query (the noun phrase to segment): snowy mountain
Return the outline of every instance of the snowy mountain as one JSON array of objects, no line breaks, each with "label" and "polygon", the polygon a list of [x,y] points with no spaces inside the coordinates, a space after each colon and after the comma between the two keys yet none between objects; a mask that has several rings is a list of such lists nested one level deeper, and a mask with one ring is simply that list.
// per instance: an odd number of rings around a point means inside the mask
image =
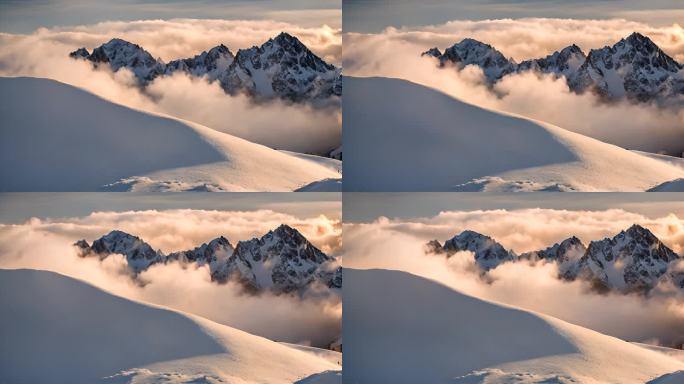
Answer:
[{"label": "snowy mountain", "polygon": [[241,91],[255,96],[266,97],[277,96],[298,101],[308,99],[325,98],[333,95],[341,96],[341,71],[334,66],[326,63],[312,52],[295,37],[283,32],[276,37],[267,41],[259,47],[238,50],[233,63],[221,76],[220,81],[225,91],[232,94]]},{"label": "snowy mountain", "polygon": [[611,238],[591,242],[585,253],[578,261],[576,265],[565,273],[562,277],[572,280],[579,278],[591,280],[597,286],[609,290],[647,292],[655,286],[661,277],[669,278],[668,269],[680,257],[664,244],[646,228],[635,224],[628,229]]},{"label": "snowy mountain", "polygon": [[567,79],[572,90],[579,90],[573,86],[569,79],[574,79],[582,66],[586,60],[586,56],[582,50],[577,46],[573,44],[544,58],[524,61],[519,64],[516,69],[517,72],[527,71],[531,70],[537,72],[553,74],[559,77],[563,76]]},{"label": "snowy mountain", "polygon": [[680,72],[683,67],[663,51],[647,37],[635,32],[612,46],[599,49],[591,50],[585,62],[578,71],[575,78],[570,80],[578,90],[592,89],[610,98],[620,98],[624,96],[630,99],[644,102],[684,95],[684,74]]},{"label": "snowy mountain", "polygon": [[166,64],[160,59],[154,59],[151,54],[139,46],[120,39],[114,39],[93,50],[92,55],[83,47],[69,54],[72,58],[89,60],[96,65],[107,63],[115,73],[122,68],[130,69],[135,75],[143,86],[159,76],[182,72],[199,77],[206,76],[209,81],[219,81],[226,93],[232,94],[243,93],[260,98],[278,97],[294,101],[307,101],[328,98],[332,96],[341,96],[341,69],[325,62],[312,52],[294,36],[283,32],[259,46],[238,50],[234,56],[226,46],[221,44],[192,58],[175,60]]},{"label": "snowy mountain", "polygon": [[325,269],[334,259],[324,254],[295,229],[286,225],[281,225],[276,229],[269,232],[261,237],[239,242],[225,264],[221,265],[212,275],[212,279],[219,282],[224,282],[230,279],[235,279],[256,290],[269,289],[279,292],[290,292],[302,289],[316,281],[320,282],[329,287],[334,286],[330,282],[334,277]]},{"label": "snowy mountain", "polygon": [[212,274],[229,260],[227,259],[233,254],[234,249],[229,240],[221,236],[190,250],[171,253],[166,257],[165,261],[178,261],[182,263],[193,263],[199,266],[208,265],[209,269]]},{"label": "snowy mountain", "polygon": [[199,77],[205,76],[211,81],[218,79],[228,68],[232,63],[234,59],[233,55],[227,47],[222,44],[191,58],[181,59],[169,62],[165,67],[164,75],[170,75],[178,71]]},{"label": "snowy mountain", "polygon": [[352,383],[430,383],[434,384],[497,383],[550,383],[641,384],[684,369],[684,363],[673,356],[612,337],[548,316],[486,301],[462,293],[431,280],[400,271],[378,270],[356,270],[346,268],[345,272],[344,313],[344,381]]},{"label": "snowy mountain", "polygon": [[[345,175],[344,190],[352,192],[395,191],[405,192],[484,191],[644,191],[684,177],[684,160],[667,156],[652,156],[611,145],[553,125],[512,114],[490,110],[469,104],[436,90],[404,80],[387,78],[355,78],[346,76],[345,82],[344,121]],[[677,189],[677,183],[669,183],[668,188]],[[430,108],[415,108],[416,104]]]},{"label": "snowy mountain", "polygon": [[484,270],[495,268],[500,264],[509,261],[513,261],[518,258],[512,251],[508,251],[499,243],[490,237],[470,230],[466,230],[450,239],[446,241],[443,246],[439,249],[439,242],[435,240],[428,243],[428,247],[440,253],[445,253],[447,258],[457,252],[464,251],[472,252],[478,266]]},{"label": "snowy mountain", "polygon": [[160,59],[156,59],[148,52],[138,45],[117,38],[113,38],[108,42],[96,48],[90,54],[84,47],[70,53],[70,57],[80,59],[90,60],[96,66],[106,64],[115,72],[122,68],[126,68],[132,71],[141,84],[144,85],[148,83],[158,76],[164,73],[165,69],[165,65]]},{"label": "snowy mountain", "polygon": [[497,81],[507,74],[512,73],[516,68],[516,64],[512,59],[508,59],[500,52],[491,46],[473,39],[467,38],[446,49],[442,55],[438,48],[432,48],[421,55],[435,57],[440,61],[440,65],[444,66],[448,63],[455,64],[460,70],[467,65],[477,65],[482,69],[488,82],[493,83]]},{"label": "snowy mountain", "polygon": [[609,100],[625,98],[639,102],[667,102],[684,96],[684,66],[678,63],[664,52],[646,36],[636,32],[611,46],[591,50],[586,56],[579,47],[573,44],[544,58],[524,61],[518,65],[511,59],[507,59],[493,47],[472,39],[465,39],[442,54],[435,47],[422,54],[438,58],[441,67],[446,62],[458,63],[459,69],[466,65],[477,65],[482,69],[489,84],[493,84],[507,74],[528,71],[552,74],[558,77],[564,76],[571,91],[579,93],[592,91]]},{"label": "snowy mountain", "polygon": [[105,258],[112,254],[121,254],[125,256],[131,273],[135,276],[148,268],[153,264],[175,262],[200,266],[208,265],[212,280],[218,283],[233,281],[242,283],[246,289],[257,291],[269,290],[276,293],[287,293],[303,291],[315,283],[333,289],[340,289],[342,284],[342,268],[335,266],[335,258],[326,255],[313,245],[296,229],[283,224],[259,238],[238,242],[234,248],[226,237],[220,237],[191,250],[176,252],[166,255],[160,251],[154,251],[152,247],[139,238],[121,231],[113,231],[97,240],[90,245],[84,240],[77,241],[74,245],[78,248],[80,256]]},{"label": "snowy mountain", "polygon": [[579,238],[573,236],[571,237],[542,250],[520,254],[520,258],[533,261],[540,260],[557,263],[559,267],[559,272],[562,276],[568,271],[574,267],[581,257],[585,255],[586,251],[586,247]]},{"label": "snowy mountain", "polygon": [[140,111],[115,104],[78,88],[51,80],[35,78],[0,78],[0,114],[5,124],[0,134],[0,191],[234,191],[293,191],[317,181],[341,178],[341,161],[274,150],[201,125],[163,115]]},{"label": "snowy mountain", "polygon": [[189,314],[118,297],[78,280],[51,272],[32,270],[0,270],[0,307],[5,309],[0,314],[3,341],[0,345],[0,383],[130,383],[200,383],[289,384],[303,380],[307,382],[341,383],[340,375],[341,367],[333,361],[340,361],[341,355],[335,352],[279,343]]},{"label": "snowy mountain", "polygon": [[98,256],[101,260],[112,254],[120,254],[126,257],[127,264],[131,271],[136,274],[148,268],[153,264],[158,263],[163,261],[163,255],[160,251],[156,251],[148,244],[138,237],[129,234],[118,230],[114,230],[107,234],[96,240],[90,245],[84,240],[80,240],[74,244],[80,251],[79,255],[83,257]]},{"label": "snowy mountain", "polygon": [[602,291],[608,291],[648,293],[663,279],[667,279],[677,287],[684,288],[684,274],[675,269],[675,261],[683,259],[664,244],[646,228],[636,224],[613,237],[591,242],[587,248],[578,237],[573,236],[542,250],[524,253],[518,257],[511,251],[506,251],[504,247],[493,239],[473,231],[467,230],[447,241],[442,247],[437,240],[430,241],[426,247],[428,253],[445,253],[447,258],[457,251],[468,251],[473,252],[475,260],[484,272],[497,267],[504,262],[519,260],[541,261],[558,264],[559,278],[570,280],[580,279],[590,281],[595,289]]}]

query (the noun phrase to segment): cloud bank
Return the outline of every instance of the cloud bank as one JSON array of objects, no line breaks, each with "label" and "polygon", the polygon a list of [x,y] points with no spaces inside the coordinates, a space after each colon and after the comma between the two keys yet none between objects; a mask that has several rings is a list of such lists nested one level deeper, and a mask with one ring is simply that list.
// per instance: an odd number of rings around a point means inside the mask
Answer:
[{"label": "cloud bank", "polygon": [[443,212],[434,217],[402,221],[382,217],[370,223],[344,224],[345,247],[344,258],[346,268],[381,268],[402,270],[441,282],[461,292],[488,300],[509,304],[552,316],[630,341],[640,341],[680,347],[684,340],[684,293],[662,290],[648,298],[636,295],[598,294],[591,291],[587,283],[581,281],[567,282],[558,280],[556,266],[551,264],[532,265],[527,262],[506,263],[489,272],[487,281],[482,279],[471,252],[460,252],[450,258],[425,253],[424,244],[431,239],[445,240],[468,228],[491,236],[508,248],[521,252],[543,248],[575,234],[585,242],[613,235],[635,222],[650,229],[669,246],[681,253],[684,248],[684,221],[672,215],[654,219],[622,210],[594,211],[573,211],[542,209]]},{"label": "cloud bank", "polygon": [[588,54],[589,48],[600,48],[638,31],[650,37],[664,50],[680,62],[684,62],[684,28],[678,25],[657,28],[641,23],[622,20],[518,19],[475,21],[454,21],[441,25],[429,26],[414,30],[389,28],[379,34],[346,33],[345,38],[344,66],[347,76],[380,76],[402,78],[437,89],[461,100],[487,108],[514,113],[548,122],[585,135],[626,148],[680,155],[684,150],[684,108],[677,106],[662,108],[646,104],[633,104],[626,101],[608,105],[600,102],[596,96],[590,94],[580,95],[570,92],[564,79],[527,73],[506,76],[492,90],[485,87],[481,70],[472,65],[459,72],[450,68],[438,69],[434,60],[420,57],[420,53],[432,47],[446,48],[466,37],[471,37],[489,44],[517,60],[543,57],[575,42]]},{"label": "cloud bank", "polygon": [[341,226],[339,221],[329,219],[324,216],[303,218],[268,210],[250,211],[214,211],[181,209],[162,211],[97,212],[84,217],[56,220],[33,218],[22,224],[0,226],[0,268],[26,268],[50,270],[83,280],[118,295],[132,299],[166,306],[202,316],[221,323],[275,340],[324,346],[341,334],[341,299],[335,294],[310,294],[302,299],[265,293],[257,296],[245,294],[241,286],[233,284],[220,285],[211,282],[208,266],[183,268],[178,264],[155,265],[140,274],[139,279],[147,283],[142,287],[126,276],[126,261],[121,255],[113,255],[101,261],[96,258],[80,258],[72,244],[78,239],[84,238],[91,241],[114,229],[119,229],[141,237],[155,248],[168,252],[192,248],[223,234],[235,245],[238,241],[260,236],[284,222],[296,228],[315,245],[331,255],[339,253],[341,238]]},{"label": "cloud bank", "polygon": [[189,57],[222,43],[229,47],[234,54],[239,49],[259,45],[282,31],[286,31],[296,36],[315,53],[331,63],[339,64],[341,57],[341,30],[328,27],[306,28],[286,23],[270,21],[208,20],[174,19],[170,20],[148,20],[128,22],[105,22],[92,25],[71,27],[41,28],[28,35],[0,33],[0,76],[25,76],[49,78],[80,87],[116,103],[156,113],[166,114],[199,123],[214,129],[274,148],[311,153],[324,154],[341,144],[341,115],[338,99],[334,98],[328,104],[315,107],[308,105],[295,105],[278,100],[256,104],[246,96],[231,96],[224,93],[218,84],[180,74],[156,79],[144,94],[138,89],[131,72],[124,70],[113,73],[107,68],[94,69],[90,64],[68,58],[68,53],[82,46],[91,50],[116,36],[140,45],[156,57],[166,60]]}]

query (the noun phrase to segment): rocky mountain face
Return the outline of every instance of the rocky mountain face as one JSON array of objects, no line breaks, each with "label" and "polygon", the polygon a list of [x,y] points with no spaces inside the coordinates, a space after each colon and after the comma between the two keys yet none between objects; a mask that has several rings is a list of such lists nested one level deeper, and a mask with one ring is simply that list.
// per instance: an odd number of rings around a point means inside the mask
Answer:
[{"label": "rocky mountain face", "polygon": [[221,85],[227,93],[245,92],[249,94],[263,97],[278,96],[293,100],[325,98],[335,95],[341,96],[341,71],[332,65],[328,64],[314,54],[296,38],[286,33],[281,33],[276,37],[269,40],[260,46],[239,50],[232,65],[228,69],[220,78]]},{"label": "rocky mountain face", "polygon": [[592,242],[586,247],[578,237],[571,237],[542,250],[515,255],[512,251],[506,251],[504,247],[491,238],[473,231],[465,231],[446,242],[443,246],[436,240],[431,241],[426,245],[427,253],[443,253],[448,257],[456,252],[465,250],[473,252],[477,263],[485,272],[494,268],[503,263],[517,260],[540,261],[558,264],[559,278],[572,281],[578,279],[589,281],[598,291],[616,291],[624,293],[636,292],[646,294],[662,281],[668,281],[674,286],[684,290],[684,273],[679,265],[684,259],[665,245],[647,229],[638,225],[634,225],[628,229],[621,232],[614,237]]},{"label": "rocky mountain face", "polygon": [[194,76],[200,77],[205,76],[211,81],[218,79],[230,66],[234,60],[234,56],[230,50],[222,44],[191,58],[181,59],[169,62],[165,67],[164,75],[170,75],[176,72],[182,72]]},{"label": "rocky mountain face", "polygon": [[84,240],[77,241],[75,245],[79,249],[82,256],[96,256],[103,260],[111,254],[121,254],[126,258],[127,264],[130,270],[135,274],[139,273],[154,264],[163,261],[163,254],[159,251],[154,249],[140,238],[118,230],[114,230],[107,234],[96,240],[90,245]]},{"label": "rocky mountain face", "polygon": [[[555,75],[559,77],[563,76],[567,79],[574,79],[577,75],[578,71],[586,60],[586,56],[582,50],[574,44],[543,58],[524,61],[517,65],[516,72],[533,71]],[[572,90],[579,90],[569,80],[568,82]]]},{"label": "rocky mountain face", "polygon": [[499,243],[490,237],[470,230],[466,230],[459,234],[448,240],[441,247],[439,242],[435,240],[428,243],[427,248],[435,253],[445,253],[446,257],[450,257],[457,252],[464,251],[469,251],[473,253],[477,265],[485,271],[491,269],[495,268],[500,264],[509,261],[516,260],[517,256],[512,251],[508,251]]},{"label": "rocky mountain face", "polygon": [[71,58],[93,62],[96,66],[107,64],[115,72],[123,68],[131,70],[143,87],[157,77],[170,75],[179,72],[198,77],[205,77],[211,82],[217,80],[226,93],[233,94],[244,93],[253,97],[267,99],[276,97],[298,102],[325,99],[334,96],[340,96],[342,91],[341,70],[319,58],[295,37],[284,32],[259,46],[238,50],[235,56],[225,45],[220,45],[191,58],[175,60],[166,64],[160,59],[154,59],[151,54],[138,45],[119,39],[113,39],[90,52],[83,47],[69,54]]},{"label": "rocky mountain face", "polygon": [[459,69],[467,65],[476,65],[483,69],[487,83],[492,85],[508,74],[530,71],[564,77],[570,90],[577,93],[593,92],[608,101],[626,99],[636,102],[655,102],[663,103],[680,102],[684,96],[684,66],[678,63],[664,52],[647,37],[636,32],[611,46],[591,50],[587,56],[578,46],[573,44],[544,58],[523,61],[518,64],[513,59],[507,59],[498,51],[490,46],[471,39],[465,39],[442,53],[434,47],[421,55],[437,58],[441,67],[447,62],[455,63]]},{"label": "rocky mountain face", "polygon": [[239,242],[231,256],[212,275],[213,280],[223,282],[233,279],[240,281],[247,286],[255,290],[272,289],[278,292],[288,292],[301,289],[317,280],[330,287],[334,286],[334,274],[319,267],[328,264],[334,260],[326,255],[314,246],[302,235],[296,230],[286,225],[282,225],[259,238]]},{"label": "rocky mountain face", "polygon": [[441,54],[438,48],[433,48],[423,53],[423,56],[437,57],[442,67],[449,63],[454,64],[460,69],[468,65],[477,65],[482,69],[488,82],[493,83],[497,81],[507,74],[511,73],[516,70],[516,65],[513,59],[508,59],[500,52],[491,46],[473,39],[465,39],[448,48]]},{"label": "rocky mountain face", "polygon": [[615,289],[622,291],[631,291],[646,292],[655,287],[661,277],[672,278],[668,272],[670,264],[681,258],[665,245],[647,229],[638,225],[633,226],[611,238],[591,242],[584,255],[580,258],[575,266],[564,274],[563,278],[573,280],[577,278],[589,279],[598,287],[608,290]]},{"label": "rocky mountain face", "polygon": [[520,259],[525,259],[533,261],[542,260],[557,263],[559,267],[559,272],[561,275],[574,268],[578,261],[586,252],[586,247],[579,238],[573,236],[571,237],[542,250],[520,254]]},{"label": "rocky mountain face", "polygon": [[342,288],[342,268],[336,266],[335,259],[325,254],[308,241],[304,236],[295,229],[286,225],[282,225],[259,238],[238,242],[235,247],[223,236],[190,250],[172,253],[168,255],[156,250],[139,238],[121,231],[113,231],[90,244],[80,239],[75,245],[82,257],[98,257],[102,260],[112,254],[121,254],[125,256],[130,272],[134,277],[154,264],[175,262],[199,266],[208,265],[212,280],[218,283],[233,281],[241,283],[248,291],[259,292],[268,290],[279,294],[283,293],[302,292],[314,284],[318,284],[333,289]]},{"label": "rocky mountain face", "polygon": [[628,37],[623,39],[611,47],[591,50],[572,82],[579,92],[590,89],[610,98],[618,98],[625,97],[638,101],[644,102],[684,95],[684,76],[683,67],[663,51],[647,37],[638,33],[634,33]]},{"label": "rocky mountain face", "polygon": [[165,66],[160,59],[156,59],[148,52],[141,47],[137,45],[115,37],[108,42],[94,49],[90,54],[84,47],[70,53],[70,57],[77,59],[82,59],[90,61],[96,66],[107,65],[115,72],[123,68],[131,70],[141,85],[145,85],[165,72]]}]

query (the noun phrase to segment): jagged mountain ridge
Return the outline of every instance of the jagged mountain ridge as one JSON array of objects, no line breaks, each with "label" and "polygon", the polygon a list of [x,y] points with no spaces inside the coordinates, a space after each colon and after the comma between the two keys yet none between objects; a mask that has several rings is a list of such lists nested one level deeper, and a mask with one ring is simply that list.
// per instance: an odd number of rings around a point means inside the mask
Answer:
[{"label": "jagged mountain ridge", "polygon": [[612,45],[591,50],[587,56],[578,46],[573,44],[543,58],[524,61],[518,64],[512,59],[506,59],[504,55],[493,47],[472,39],[465,39],[441,53],[438,48],[432,48],[421,55],[438,58],[441,68],[448,63],[453,63],[459,68],[469,65],[477,65],[483,70],[487,84],[492,85],[508,74],[530,71],[564,77],[570,90],[576,93],[594,92],[606,100],[617,100],[625,98],[637,102],[648,102],[655,101],[663,103],[681,98],[684,94],[684,67],[669,56],[647,37],[636,32]]},{"label": "jagged mountain ridge", "polygon": [[502,245],[490,237],[470,230],[466,230],[450,239],[440,246],[439,242],[435,240],[429,243],[429,248],[444,253],[449,257],[457,252],[464,251],[469,251],[474,253],[475,260],[479,267],[486,271],[490,269],[496,268],[499,264],[517,259],[517,257],[514,252],[506,250]]},{"label": "jagged mountain ridge", "polygon": [[160,59],[154,59],[152,55],[140,46],[121,39],[115,38],[95,49],[90,54],[86,48],[80,48],[70,53],[71,58],[91,61],[95,66],[108,64],[114,72],[122,68],[126,68],[132,71],[141,86],[145,86],[156,78],[181,72],[198,77],[205,77],[210,81],[218,81],[225,92],[231,94],[244,93],[253,97],[266,99],[276,97],[294,101],[304,101],[328,98],[334,96],[341,96],[341,69],[327,63],[312,52],[294,36],[283,32],[259,46],[238,50],[235,56],[223,43],[191,58],[174,60],[166,64]]},{"label": "jagged mountain ridge", "polygon": [[473,252],[476,264],[485,272],[505,262],[524,260],[549,262],[557,264],[559,269],[559,278],[572,281],[578,279],[590,281],[595,288],[602,291],[614,290],[625,293],[634,292],[647,293],[663,280],[669,280],[675,287],[684,288],[684,273],[675,269],[676,262],[683,259],[659,240],[652,232],[642,226],[636,224],[612,237],[592,242],[586,247],[579,238],[573,236],[542,250],[524,253],[518,256],[512,251],[508,251],[491,237],[467,230],[447,241],[442,245],[436,240],[429,241],[426,246],[427,253],[445,254],[447,258],[459,251],[468,251]]},{"label": "jagged mountain ridge", "polygon": [[200,266],[208,265],[212,281],[219,283],[233,281],[241,283],[246,289],[256,292],[267,290],[277,293],[287,293],[301,291],[316,283],[332,288],[341,289],[342,281],[342,269],[335,264],[335,258],[327,255],[317,248],[295,229],[284,224],[259,238],[238,242],[235,247],[223,236],[219,237],[190,250],[175,252],[166,255],[160,250],[155,250],[140,238],[122,231],[114,230],[89,244],[86,240],[80,240],[75,243],[81,257],[98,257],[102,260],[112,254],[120,254],[125,256],[130,273],[135,277],[153,265],[175,262]]}]

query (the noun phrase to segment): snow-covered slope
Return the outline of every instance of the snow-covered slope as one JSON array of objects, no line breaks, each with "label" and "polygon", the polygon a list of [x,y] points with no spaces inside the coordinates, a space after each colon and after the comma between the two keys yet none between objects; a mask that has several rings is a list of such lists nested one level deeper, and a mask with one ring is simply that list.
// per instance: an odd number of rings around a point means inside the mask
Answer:
[{"label": "snow-covered slope", "polygon": [[163,191],[194,190],[227,191],[292,191],[316,181],[340,177],[339,172],[317,161],[284,153],[187,121],[140,111],[112,103],[80,89],[48,79],[30,78],[0,78],[0,112],[3,122],[0,132],[0,189],[6,191],[92,191],[101,190]]},{"label": "snow-covered slope", "polygon": [[277,383],[288,384],[317,375],[325,374],[330,377],[341,368],[326,358],[300,348],[293,348],[188,314],[143,304],[112,295],[87,284],[52,272],[29,270],[0,270],[0,328],[3,332],[0,347],[0,382],[15,383],[146,383],[150,382],[179,383]]},{"label": "snow-covered slope", "polygon": [[465,295],[432,281],[399,271],[345,269],[345,280],[343,329],[345,342],[344,365],[345,382],[356,383],[562,383],[607,383],[640,384],[669,373],[684,369],[684,363],[663,353],[651,350],[547,316],[487,302]]},{"label": "snow-covered slope", "polygon": [[684,177],[684,169],[667,161],[633,152],[544,123],[467,104],[438,91],[404,80],[385,78],[345,78],[344,118],[345,174],[345,191],[526,191],[539,190],[562,191],[643,191],[668,181]]}]

